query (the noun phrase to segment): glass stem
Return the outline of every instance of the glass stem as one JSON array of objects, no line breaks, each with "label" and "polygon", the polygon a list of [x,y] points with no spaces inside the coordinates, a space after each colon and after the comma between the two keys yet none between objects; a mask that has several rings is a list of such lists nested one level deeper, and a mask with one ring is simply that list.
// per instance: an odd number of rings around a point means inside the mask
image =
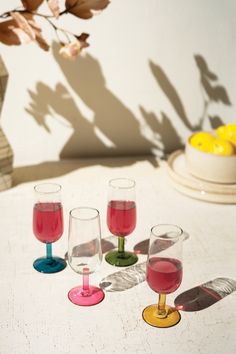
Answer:
[{"label": "glass stem", "polygon": [[159,318],[163,318],[167,317],[168,311],[166,309],[166,294],[159,294],[159,296],[157,308],[157,317]]},{"label": "glass stem", "polygon": [[89,294],[89,268],[83,268],[83,278],[82,293],[83,296],[88,296]]},{"label": "glass stem", "polygon": [[52,259],[52,244],[50,243],[46,243],[46,257],[48,260]]},{"label": "glass stem", "polygon": [[123,237],[118,237],[118,257],[123,258],[124,258],[125,254],[124,247],[125,242],[125,238]]}]

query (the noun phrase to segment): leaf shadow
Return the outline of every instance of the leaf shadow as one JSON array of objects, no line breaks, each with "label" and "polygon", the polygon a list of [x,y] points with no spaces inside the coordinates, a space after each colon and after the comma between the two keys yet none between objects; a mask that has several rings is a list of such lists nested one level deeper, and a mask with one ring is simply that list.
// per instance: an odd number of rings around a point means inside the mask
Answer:
[{"label": "leaf shadow", "polygon": [[[217,115],[213,115],[209,113],[209,109],[212,104],[218,104],[218,103],[230,106],[231,102],[229,96],[225,87],[218,82],[218,77],[214,72],[210,70],[205,58],[199,54],[194,55],[195,62],[199,71],[200,79],[199,77],[200,91],[202,95],[203,102],[202,104],[203,108],[197,123],[193,125],[187,114],[182,100],[176,89],[164,70],[157,64],[150,60],[149,63],[151,71],[159,86],[169,101],[177,115],[187,129],[193,132],[204,129],[204,125],[207,119],[210,125],[214,129],[223,124],[223,120]],[[171,120],[165,113],[161,112],[162,115],[163,129],[166,134],[167,128],[171,135],[171,140],[173,143],[173,147],[180,147],[181,141],[176,131],[173,127]],[[141,106],[141,111],[147,122],[153,126],[155,130],[160,130],[161,128],[156,117],[152,114],[147,114]],[[164,146],[166,146],[165,141],[165,134],[161,133],[161,135],[164,141]],[[168,140],[168,136],[167,134],[166,140]]]},{"label": "leaf shadow", "polygon": [[220,102],[226,105],[231,105],[231,103],[227,92],[225,88],[221,85],[215,82],[219,81],[218,80],[218,76],[209,69],[206,61],[203,56],[197,54],[194,56],[200,75],[200,80],[201,84],[205,91],[210,101],[219,102]]},{"label": "leaf shadow", "polygon": [[181,139],[173,125],[170,118],[163,112],[161,112],[161,120],[152,112],[147,112],[142,106],[138,107],[140,108],[141,113],[147,124],[151,128],[153,133],[158,135],[159,137],[160,135],[160,140],[163,147],[163,154],[165,155],[172,152],[177,149],[182,148],[183,148],[184,145]]},{"label": "leaf shadow", "polygon": [[203,102],[203,110],[201,115],[199,119],[200,126],[202,126],[207,117],[208,118],[211,126],[214,129],[223,124],[223,120],[217,115],[213,116],[209,113],[209,108],[213,103],[217,104],[220,103],[231,107],[231,102],[228,94],[226,88],[222,85],[218,83],[219,77],[211,70],[210,70],[208,65],[204,57],[199,54],[195,54],[194,57],[197,67],[199,71],[199,77],[200,89],[202,94]]},{"label": "leaf shadow", "polygon": [[[157,145],[143,135],[140,123],[134,115],[111,91],[107,86],[99,62],[88,53],[85,57],[81,57],[75,62],[68,62],[58,54],[58,46],[55,42],[52,47],[54,56],[70,87],[83,102],[93,113],[94,117],[92,121],[84,114],[65,85],[58,83],[52,88],[42,82],[38,82],[34,90],[29,90],[30,101],[26,110],[39,126],[46,130],[48,134],[52,133],[48,119],[56,119],[58,124],[72,131],[71,135],[62,148],[59,154],[62,166],[56,161],[47,161],[39,164],[19,167],[14,169],[13,183],[16,185],[23,182],[56,177],[80,168],[93,165],[99,165],[112,167],[127,166],[132,165],[139,161],[148,161],[153,167],[159,167],[156,157],[153,153],[153,149],[158,149]],[[67,161],[76,158],[76,162]],[[115,160],[114,157],[123,157]],[[132,132],[132,139],[129,138]]]},{"label": "leaf shadow", "polygon": [[55,113],[62,118],[58,120],[58,123],[65,126],[65,128],[70,128],[74,131],[68,141],[60,153],[60,158],[73,158],[88,157],[93,156],[93,151],[101,151],[101,155],[106,155],[106,151],[107,149],[101,141],[94,133],[94,124],[91,123],[84,117],[76,103],[65,86],[60,83],[56,84],[55,89],[49,87],[40,81],[36,86],[36,92],[29,91],[31,99],[30,106],[26,110],[36,121],[39,125],[44,127],[47,132],[51,133],[47,120],[47,117],[51,115],[55,119]]},{"label": "leaf shadow", "polygon": [[185,108],[179,94],[174,86],[163,69],[162,69],[160,65],[156,64],[152,61],[150,59],[149,63],[151,71],[159,86],[162,90],[166,97],[167,97],[178,116],[182,121],[186,127],[187,128],[192,131],[197,130],[199,129],[199,125],[194,126],[190,122],[189,118],[188,118],[186,113]]},{"label": "leaf shadow", "polygon": [[[46,130],[47,134],[53,134],[47,119],[54,119],[66,129],[71,129],[71,134],[59,153],[59,157],[64,166],[59,167],[57,161],[49,161],[34,165],[15,168],[14,173],[14,185],[27,181],[57,177],[74,170],[95,164],[112,167],[132,165],[138,161],[148,160],[154,167],[159,166],[155,155],[162,156],[182,147],[183,143],[179,134],[174,126],[173,121],[166,113],[161,111],[159,118],[154,112],[148,112],[143,106],[139,106],[142,117],[145,124],[141,124],[133,113],[110,89],[107,85],[103,73],[102,68],[97,59],[87,53],[84,57],[80,56],[75,62],[69,62],[59,55],[58,45],[54,42],[52,46],[52,52],[59,67],[64,75],[70,90],[65,85],[58,83],[52,88],[41,82],[37,83],[35,90],[29,90],[30,102],[26,110],[39,126]],[[158,84],[171,103],[176,113],[187,129],[194,131],[201,129],[207,117],[213,128],[217,127],[223,122],[218,115],[209,115],[208,108],[212,102],[230,105],[230,101],[225,88],[217,83],[218,77],[208,67],[203,57],[198,54],[194,56],[200,73],[200,83],[204,95],[203,112],[196,125],[191,124],[180,96],[163,69],[152,61],[149,63],[151,71]],[[73,98],[70,91],[71,89],[81,101],[92,113],[92,118],[87,116],[81,106]],[[143,131],[144,126],[150,130],[151,136],[147,137]],[[64,162],[69,159],[79,159],[76,163]],[[122,157],[122,159],[112,159],[115,157]]]}]

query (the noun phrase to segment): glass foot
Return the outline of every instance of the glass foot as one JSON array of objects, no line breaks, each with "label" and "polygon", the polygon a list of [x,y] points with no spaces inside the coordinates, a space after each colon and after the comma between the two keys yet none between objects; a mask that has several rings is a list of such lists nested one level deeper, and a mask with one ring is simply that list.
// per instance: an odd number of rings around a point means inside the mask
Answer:
[{"label": "glass foot", "polygon": [[54,273],[62,271],[66,266],[67,265],[65,260],[61,258],[57,257],[48,258],[44,257],[42,257],[37,259],[36,259],[33,264],[33,266],[38,272],[45,273]]},{"label": "glass foot", "polygon": [[69,291],[68,296],[69,300],[73,303],[77,305],[84,306],[91,306],[95,305],[99,303],[104,299],[105,295],[103,291],[99,288],[94,286],[90,286],[88,291],[84,291],[82,286],[78,286],[78,287],[73,288]]},{"label": "glass foot", "polygon": [[125,251],[126,252],[121,253],[117,251],[112,251],[106,254],[105,259],[109,264],[120,267],[123,267],[135,264],[138,260],[138,258],[134,253]]},{"label": "glass foot", "polygon": [[152,326],[162,328],[166,328],[171,327],[175,325],[180,322],[181,318],[180,314],[176,309],[166,305],[166,309],[168,312],[167,316],[164,318],[158,318],[157,315],[157,304],[153,305],[151,305],[147,307],[143,310],[142,316],[145,322]]}]

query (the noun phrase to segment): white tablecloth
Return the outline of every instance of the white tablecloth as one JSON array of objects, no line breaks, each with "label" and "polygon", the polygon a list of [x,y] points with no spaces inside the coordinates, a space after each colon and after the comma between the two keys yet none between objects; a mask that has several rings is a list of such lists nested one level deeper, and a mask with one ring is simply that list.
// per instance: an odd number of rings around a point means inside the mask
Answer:
[{"label": "white tablecloth", "polygon": [[[151,226],[160,223],[173,223],[179,225],[190,235],[184,243],[184,272],[182,284],[176,292],[167,297],[168,303],[173,304],[176,296],[191,288],[219,277],[236,279],[236,206],[211,204],[192,199],[180,194],[172,188],[166,169],[165,163],[161,161],[161,167],[157,167],[145,159],[134,160],[130,159],[105,160],[54,162],[15,170],[15,187],[0,194],[0,228],[1,232],[0,269],[1,298],[0,305],[0,354],[64,354],[97,353],[101,354],[124,353],[147,354],[154,353],[207,354],[236,353],[236,293],[233,293],[209,307],[197,312],[182,312],[182,320],[177,326],[167,329],[157,329],[146,324],[142,318],[142,310],[148,305],[156,302],[157,296],[145,282],[125,291],[119,292],[107,292],[103,302],[93,307],[81,307],[73,305],[66,296],[69,289],[81,283],[81,277],[68,267],[60,273],[46,275],[38,273],[32,267],[33,260],[45,253],[45,246],[33,236],[32,225],[33,185],[47,179],[61,184],[63,188],[63,199],[65,222],[64,236],[52,246],[54,254],[64,256],[67,250],[68,222],[68,214],[70,209],[77,206],[94,206],[100,210],[102,226],[102,237],[114,242],[106,226],[107,181],[116,177],[129,177],[136,180],[138,219],[137,226],[133,234],[127,237],[126,249],[132,250],[138,243],[149,238]],[[120,270],[109,265],[103,260],[99,271],[92,275],[92,282],[97,285],[103,277]],[[146,255],[140,254],[139,262],[146,261]]]}]

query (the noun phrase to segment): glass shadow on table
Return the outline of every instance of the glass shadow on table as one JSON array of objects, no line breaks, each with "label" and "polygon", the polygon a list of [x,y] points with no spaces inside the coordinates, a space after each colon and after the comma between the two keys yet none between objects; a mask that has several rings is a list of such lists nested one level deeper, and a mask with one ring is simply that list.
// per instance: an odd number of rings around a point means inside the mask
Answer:
[{"label": "glass shadow on table", "polygon": [[[88,257],[91,256],[93,249],[96,245],[96,240],[93,240],[88,243],[84,244],[84,245],[82,244],[74,248],[74,252],[75,254],[79,252],[85,254],[83,255]],[[104,254],[111,250],[115,249],[116,246],[114,245],[115,244],[108,239],[115,239],[112,237],[110,238],[110,237],[106,239],[101,239],[101,243],[102,253]],[[66,252],[65,257],[66,260],[68,260],[68,252]]]},{"label": "glass shadow on table", "polygon": [[[138,255],[139,254],[147,255],[148,254],[149,242],[149,238],[137,243],[134,247],[134,253]],[[183,239],[184,241],[188,239],[191,236],[185,231],[183,231]],[[170,246],[171,244],[167,242],[166,244],[166,248]]]},{"label": "glass shadow on table", "polygon": [[225,297],[236,291],[236,281],[229,278],[221,277],[214,279],[190,289],[184,292],[177,296],[174,302],[175,306],[178,310],[190,312],[193,311],[199,311],[209,307],[210,306],[221,300]]},{"label": "glass shadow on table", "polygon": [[102,289],[108,292],[115,292],[124,291],[134,287],[135,286],[142,282],[146,279],[146,262],[142,262],[128,267],[119,271],[113,273],[109,275],[102,279],[99,285]]},{"label": "glass shadow on table", "polygon": [[[104,291],[111,292],[125,291],[137,285],[146,280],[146,261],[131,266],[127,268],[110,274],[101,280],[99,285]],[[142,254],[144,255],[148,253],[149,239],[145,239],[134,246],[134,254]],[[168,248],[172,244],[170,240],[165,240],[167,241],[162,243],[162,250],[157,240],[156,247],[160,251]],[[189,238],[189,234],[184,231],[183,233],[184,241]],[[155,243],[154,244],[152,250],[154,252],[156,252]]]}]

